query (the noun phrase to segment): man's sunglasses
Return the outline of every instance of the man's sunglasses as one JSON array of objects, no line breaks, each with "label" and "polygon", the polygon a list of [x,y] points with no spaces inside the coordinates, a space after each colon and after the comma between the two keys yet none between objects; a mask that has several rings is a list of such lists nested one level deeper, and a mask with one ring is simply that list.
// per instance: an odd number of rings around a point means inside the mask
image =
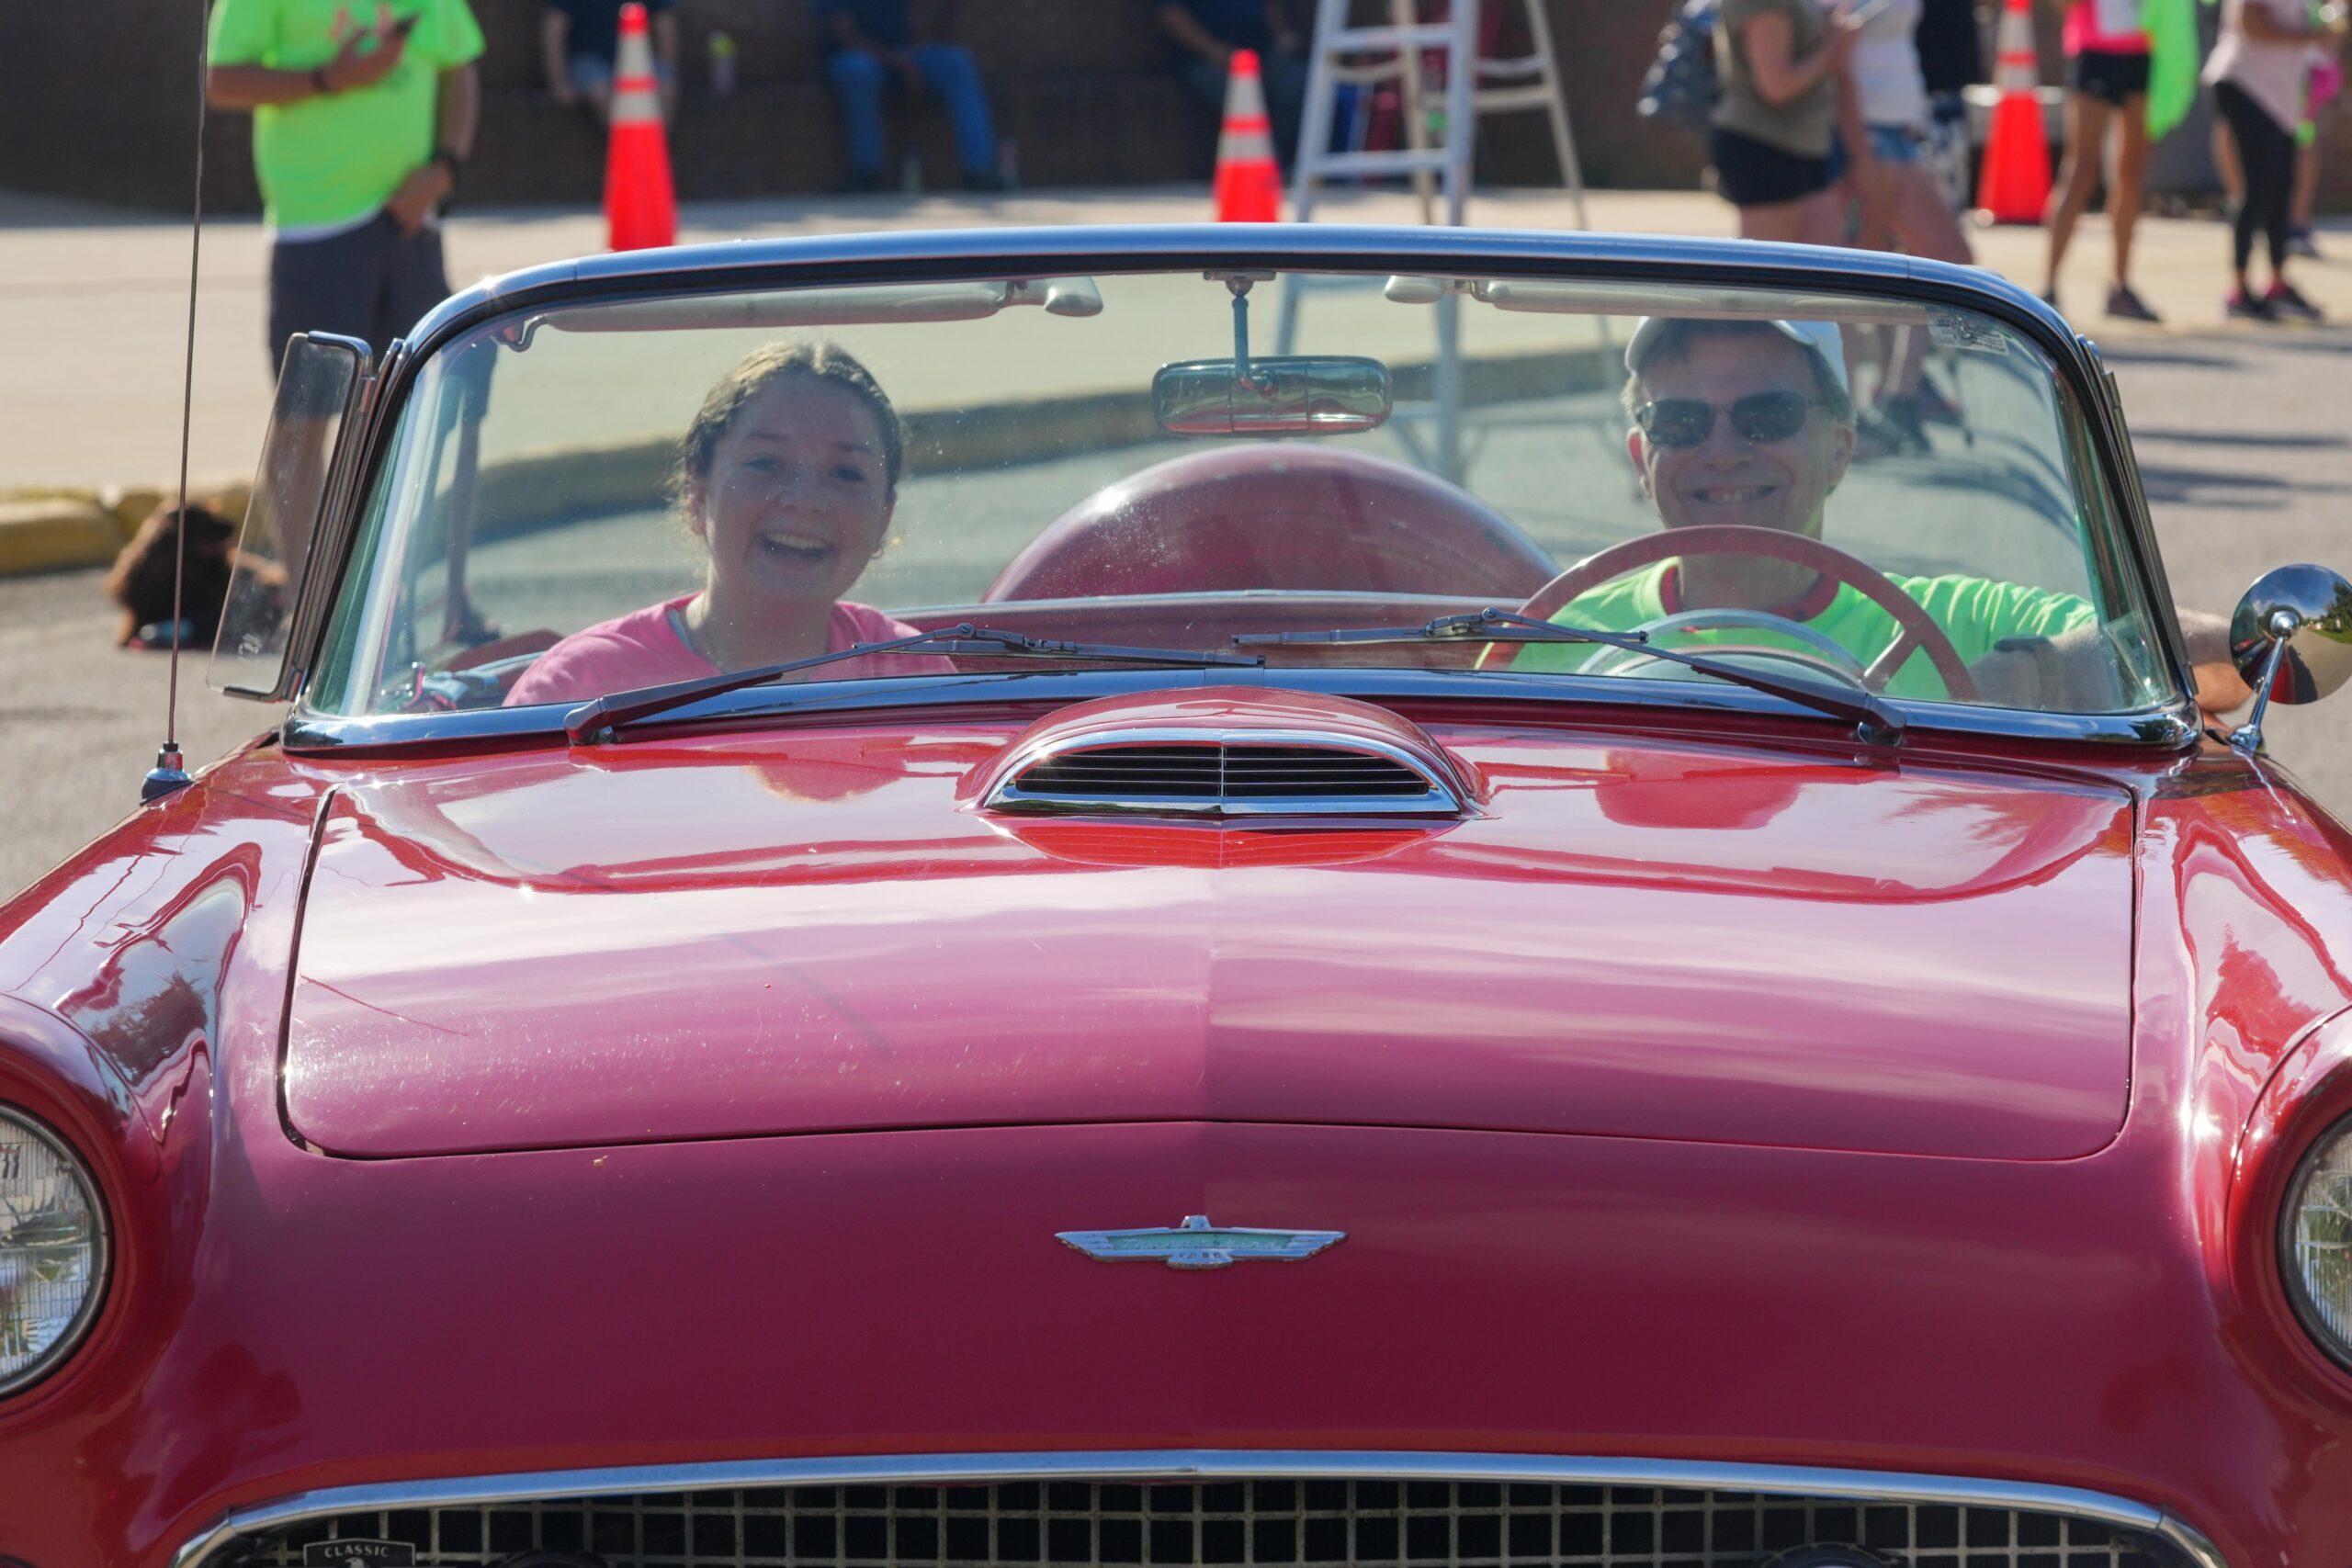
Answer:
[{"label": "man's sunglasses", "polygon": [[[1820,402],[1792,390],[1772,390],[1751,394],[1733,401],[1727,411],[1734,432],[1751,445],[1788,440],[1802,431],[1810,410]],[[1718,407],[1697,398],[1665,398],[1643,404],[1634,411],[1634,422],[1647,440],[1663,448],[1691,448],[1705,443],[1713,430]]]}]

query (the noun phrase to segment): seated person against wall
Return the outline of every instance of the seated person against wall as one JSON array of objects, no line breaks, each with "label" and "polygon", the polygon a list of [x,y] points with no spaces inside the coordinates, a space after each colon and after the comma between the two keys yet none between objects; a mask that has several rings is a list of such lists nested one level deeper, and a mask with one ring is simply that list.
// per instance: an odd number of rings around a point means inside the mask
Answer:
[{"label": "seated person against wall", "polygon": [[[865,604],[841,599],[885,545],[903,464],[904,433],[891,402],[861,363],[831,344],[771,344],[746,357],[711,389],[684,438],[670,490],[681,518],[707,553],[705,586],[697,592],[647,607],[565,637],[529,666],[505,699],[507,705],[582,701],[610,693],[741,671],[913,635],[915,630]],[[819,668],[824,679],[952,673],[953,661],[937,655],[888,654]]]},{"label": "seated person against wall", "polygon": [[1175,71],[1190,93],[1219,113],[1225,102],[1231,57],[1237,50],[1250,49],[1258,54],[1278,162],[1288,170],[1297,144],[1306,74],[1300,37],[1290,24],[1278,0],[1156,0],[1156,20],[1173,46]]},{"label": "seated person against wall", "polygon": [[[541,54],[549,93],[560,105],[584,105],[601,126],[608,120],[616,65],[620,11],[625,0],[547,0],[542,12]],[[678,28],[672,0],[645,0],[662,110],[665,120],[674,116],[677,90]]]},{"label": "seated person against wall", "polygon": [[[1821,540],[1826,506],[1853,458],[1858,436],[1838,327],[1821,321],[1648,318],[1626,349],[1627,449],[1665,528],[1727,525],[1777,529]],[[2095,607],[2081,596],[1960,574],[1922,577],[1886,575],[1945,632],[1987,702],[2052,710],[2092,711],[2105,705],[2116,681],[2111,658],[2100,641]],[[1895,618],[1855,588],[1796,563],[1763,557],[1693,554],[1626,573],[1581,594],[1553,617],[1560,624],[1624,631],[1682,611],[1736,608],[1778,615],[1825,636],[1866,667],[1898,637]],[[2225,621],[2186,609],[2179,614],[2205,708],[2225,712],[2251,696],[2228,658]],[[1942,679],[1917,648],[1883,685],[1890,696],[1933,700],[1946,697]],[[1672,642],[1702,652],[1710,640],[1806,651],[1800,639],[1745,626],[1721,632],[1694,631]],[[1533,645],[1517,653],[1514,668],[1573,671],[1584,665],[1594,650],[1572,645]]]},{"label": "seated person against wall", "polygon": [[840,188],[845,192],[870,192],[883,188],[885,158],[880,101],[886,85],[899,84],[911,103],[935,93],[950,115],[963,186],[967,190],[989,191],[1003,188],[997,170],[998,146],[987,98],[973,56],[960,45],[921,41],[909,18],[907,0],[813,0],[827,74],[840,99],[849,166]]}]

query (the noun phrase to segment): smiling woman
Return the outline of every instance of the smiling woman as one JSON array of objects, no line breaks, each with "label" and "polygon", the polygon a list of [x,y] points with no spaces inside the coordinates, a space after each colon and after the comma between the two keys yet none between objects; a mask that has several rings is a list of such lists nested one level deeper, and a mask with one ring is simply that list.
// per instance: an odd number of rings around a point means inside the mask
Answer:
[{"label": "smiling woman", "polygon": [[[505,699],[509,705],[581,700],[618,689],[679,682],[914,635],[914,629],[869,606],[841,599],[884,547],[903,466],[904,436],[897,411],[865,366],[831,344],[780,343],[752,353],[712,388],[686,434],[672,483],[674,503],[708,556],[703,589],[589,627],[558,643],[526,671]],[[947,673],[950,662],[937,656],[876,655],[876,674]]]}]

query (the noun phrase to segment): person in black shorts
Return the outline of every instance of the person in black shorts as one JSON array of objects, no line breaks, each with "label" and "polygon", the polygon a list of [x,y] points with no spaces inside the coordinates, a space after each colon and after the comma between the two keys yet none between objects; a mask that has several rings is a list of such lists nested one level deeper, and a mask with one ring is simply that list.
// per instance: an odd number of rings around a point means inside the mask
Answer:
[{"label": "person in black shorts", "polygon": [[1741,238],[1830,245],[1844,243],[1843,208],[1836,190],[1840,152],[1860,169],[1871,156],[1848,77],[1860,24],[1842,13],[1826,13],[1812,0],[1724,0],[1717,16],[1714,42],[1720,89],[1711,123],[1710,153],[1718,192],[1736,209]]},{"label": "person in black shorts", "polygon": [[2099,32],[2096,0],[2073,0],[2065,14],[2064,38],[2069,64],[2064,152],[2044,219],[2050,232],[2044,299],[2058,307],[2057,278],[2076,224],[2099,185],[2109,125],[2120,129],[2107,206],[2114,254],[2105,310],[2110,317],[2148,321],[2158,319],[2129,283],[2132,243],[2142,203],[2142,181],[2149,148],[2145,106],[2150,77],[2149,47],[2145,33],[2109,35]]}]

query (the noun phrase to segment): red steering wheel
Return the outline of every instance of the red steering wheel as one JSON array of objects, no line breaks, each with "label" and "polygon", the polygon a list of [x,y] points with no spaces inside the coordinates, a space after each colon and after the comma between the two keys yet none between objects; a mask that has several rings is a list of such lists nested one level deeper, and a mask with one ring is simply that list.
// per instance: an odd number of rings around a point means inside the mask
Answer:
[{"label": "red steering wheel", "polygon": [[[1953,701],[1975,701],[1978,694],[1972,674],[1948,636],[1917,603],[1866,563],[1817,540],[1776,529],[1747,525],[1715,525],[1670,528],[1613,546],[1579,561],[1542,587],[1522,604],[1520,614],[1546,621],[1586,592],[1625,572],[1675,558],[1703,555],[1764,557],[1804,566],[1853,588],[1888,613],[1897,624],[1897,637],[1862,672],[1861,684],[1879,693],[1916,650],[1923,649]],[[1483,651],[1477,664],[1486,668],[1505,645],[1494,644]]]}]

